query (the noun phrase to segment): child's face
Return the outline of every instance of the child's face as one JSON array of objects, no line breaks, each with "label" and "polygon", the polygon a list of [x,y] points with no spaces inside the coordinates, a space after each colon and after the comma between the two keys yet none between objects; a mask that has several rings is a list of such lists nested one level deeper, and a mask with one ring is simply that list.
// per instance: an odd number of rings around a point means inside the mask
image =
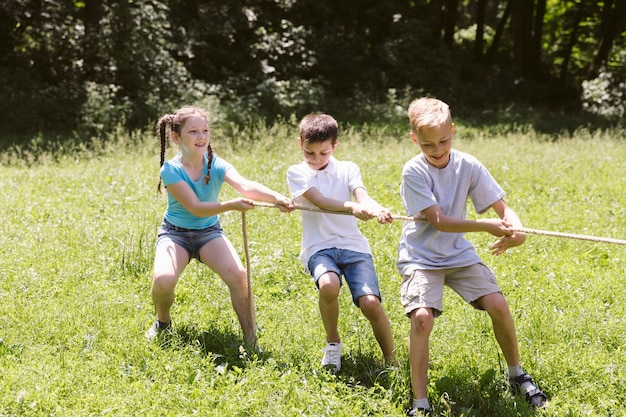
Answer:
[{"label": "child's face", "polygon": [[317,142],[311,143],[305,140],[299,139],[300,147],[303,153],[304,159],[307,164],[311,169],[318,170],[322,170],[328,165],[330,158],[334,152],[338,144],[337,142],[333,143],[330,139],[322,142]]},{"label": "child's face", "polygon": [[454,132],[454,123],[447,123],[436,127],[422,127],[418,136],[411,132],[411,138],[420,148],[428,163],[437,168],[444,168],[448,164],[450,156],[452,140]]},{"label": "child's face", "polygon": [[190,116],[182,126],[180,134],[172,133],[172,140],[180,146],[182,153],[197,153],[202,155],[207,151],[210,141],[210,134],[208,124],[205,118],[198,116]]}]

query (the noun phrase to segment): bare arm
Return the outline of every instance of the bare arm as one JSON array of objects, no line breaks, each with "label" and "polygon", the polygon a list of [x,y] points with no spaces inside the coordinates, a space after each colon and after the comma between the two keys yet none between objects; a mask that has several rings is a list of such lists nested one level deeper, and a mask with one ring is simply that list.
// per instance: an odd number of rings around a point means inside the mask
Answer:
[{"label": "bare arm", "polygon": [[234,189],[244,196],[244,198],[237,198],[222,202],[206,202],[200,201],[195,193],[187,183],[182,181],[167,186],[167,191],[186,209],[195,216],[200,217],[207,217],[234,210],[241,211],[246,211],[254,207],[253,202],[254,199],[281,205],[280,206],[281,211],[289,211],[293,210],[293,204],[290,199],[254,181],[247,180],[238,173],[235,168],[230,168],[225,175],[225,181],[231,185]]},{"label": "bare arm", "polygon": [[255,181],[249,180],[239,174],[235,168],[230,168],[225,175],[225,181],[241,194],[248,199],[257,200],[280,205],[281,211],[290,211],[294,209],[291,199]]},{"label": "bare arm", "polygon": [[[513,232],[512,234],[503,236],[494,243],[490,248],[490,249],[494,255],[499,255],[503,253],[508,249],[523,244],[526,237],[524,233],[520,232]],[[501,199],[492,205],[493,210],[494,209],[501,219],[511,224],[512,227],[521,228],[522,224],[520,218],[514,210],[507,206],[505,202]]]},{"label": "bare arm", "polygon": [[355,199],[356,201],[363,206],[366,211],[368,218],[377,217],[378,222],[382,224],[387,223],[393,222],[392,212],[387,208],[381,206],[377,201],[370,197],[365,188],[358,188],[354,191]]},{"label": "bare arm", "polygon": [[[358,202],[352,201],[347,201],[339,200],[324,196],[319,189],[312,187],[302,194],[306,199],[318,207],[324,210],[350,213],[362,220],[368,220],[376,215],[370,215],[370,214],[366,206]],[[358,188],[355,192],[355,196],[359,190],[366,191],[362,188]]]},{"label": "bare arm", "polygon": [[229,211],[234,210],[245,211],[253,208],[252,201],[240,198],[222,202],[204,202],[200,201],[195,193],[186,182],[182,181],[167,186],[167,191],[186,209],[192,214],[197,217],[207,217],[220,214]]},{"label": "bare arm", "polygon": [[444,215],[438,204],[426,208],[423,213],[428,222],[438,230],[444,232],[456,233],[475,232],[487,232],[498,237],[514,234],[510,229],[511,225],[506,219],[481,219],[471,220],[458,218]]}]

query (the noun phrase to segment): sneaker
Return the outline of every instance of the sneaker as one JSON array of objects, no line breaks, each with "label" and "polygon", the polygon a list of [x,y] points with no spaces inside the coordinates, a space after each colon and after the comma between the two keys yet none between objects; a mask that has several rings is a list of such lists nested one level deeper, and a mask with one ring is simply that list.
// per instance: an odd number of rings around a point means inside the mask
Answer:
[{"label": "sneaker", "polygon": [[158,320],[155,320],[155,321],[145,334],[146,339],[150,342],[151,342],[157,338],[160,334],[164,332],[171,333],[171,324],[169,324],[164,328],[160,328]]},{"label": "sneaker", "polygon": [[408,417],[426,417],[431,416],[432,410],[433,409],[427,408],[429,409],[421,408],[414,408],[412,407],[407,410],[406,415]]},{"label": "sneaker", "polygon": [[536,384],[531,376],[526,373],[513,378],[509,378],[510,385],[515,394],[524,394],[527,401],[529,403],[536,408],[546,408],[548,400],[547,397]]},{"label": "sneaker", "polygon": [[341,359],[342,343],[327,343],[326,347],[323,350],[324,354],[321,362],[322,366],[327,367],[334,367],[336,372],[340,371],[341,365]]}]

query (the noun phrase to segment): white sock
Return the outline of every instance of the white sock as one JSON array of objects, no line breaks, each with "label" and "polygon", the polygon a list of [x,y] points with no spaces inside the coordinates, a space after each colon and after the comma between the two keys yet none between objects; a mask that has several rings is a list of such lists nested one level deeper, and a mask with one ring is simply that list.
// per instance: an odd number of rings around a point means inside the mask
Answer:
[{"label": "white sock", "polygon": [[520,364],[516,366],[507,366],[508,370],[509,377],[514,378],[523,374],[524,372]]},{"label": "white sock", "polygon": [[[517,377],[524,374],[525,372],[520,365],[516,366],[508,366],[508,372],[510,377],[513,378]],[[534,388],[534,385],[529,382],[525,382],[520,385],[521,392],[525,393],[529,391],[529,390]]]},{"label": "white sock", "polygon": [[430,406],[427,398],[423,398],[425,399],[413,399],[412,406],[412,408],[416,409],[421,408],[421,409],[430,410]]}]

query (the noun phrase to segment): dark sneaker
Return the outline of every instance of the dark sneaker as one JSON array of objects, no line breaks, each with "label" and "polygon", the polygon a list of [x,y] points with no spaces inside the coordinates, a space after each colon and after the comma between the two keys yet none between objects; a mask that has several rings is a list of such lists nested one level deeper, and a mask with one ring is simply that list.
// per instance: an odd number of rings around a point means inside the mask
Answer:
[{"label": "dark sneaker", "polygon": [[509,378],[510,385],[515,394],[524,394],[527,401],[529,403],[536,408],[545,408],[548,402],[548,398],[541,390],[534,381],[532,377],[526,373],[514,378]]}]

